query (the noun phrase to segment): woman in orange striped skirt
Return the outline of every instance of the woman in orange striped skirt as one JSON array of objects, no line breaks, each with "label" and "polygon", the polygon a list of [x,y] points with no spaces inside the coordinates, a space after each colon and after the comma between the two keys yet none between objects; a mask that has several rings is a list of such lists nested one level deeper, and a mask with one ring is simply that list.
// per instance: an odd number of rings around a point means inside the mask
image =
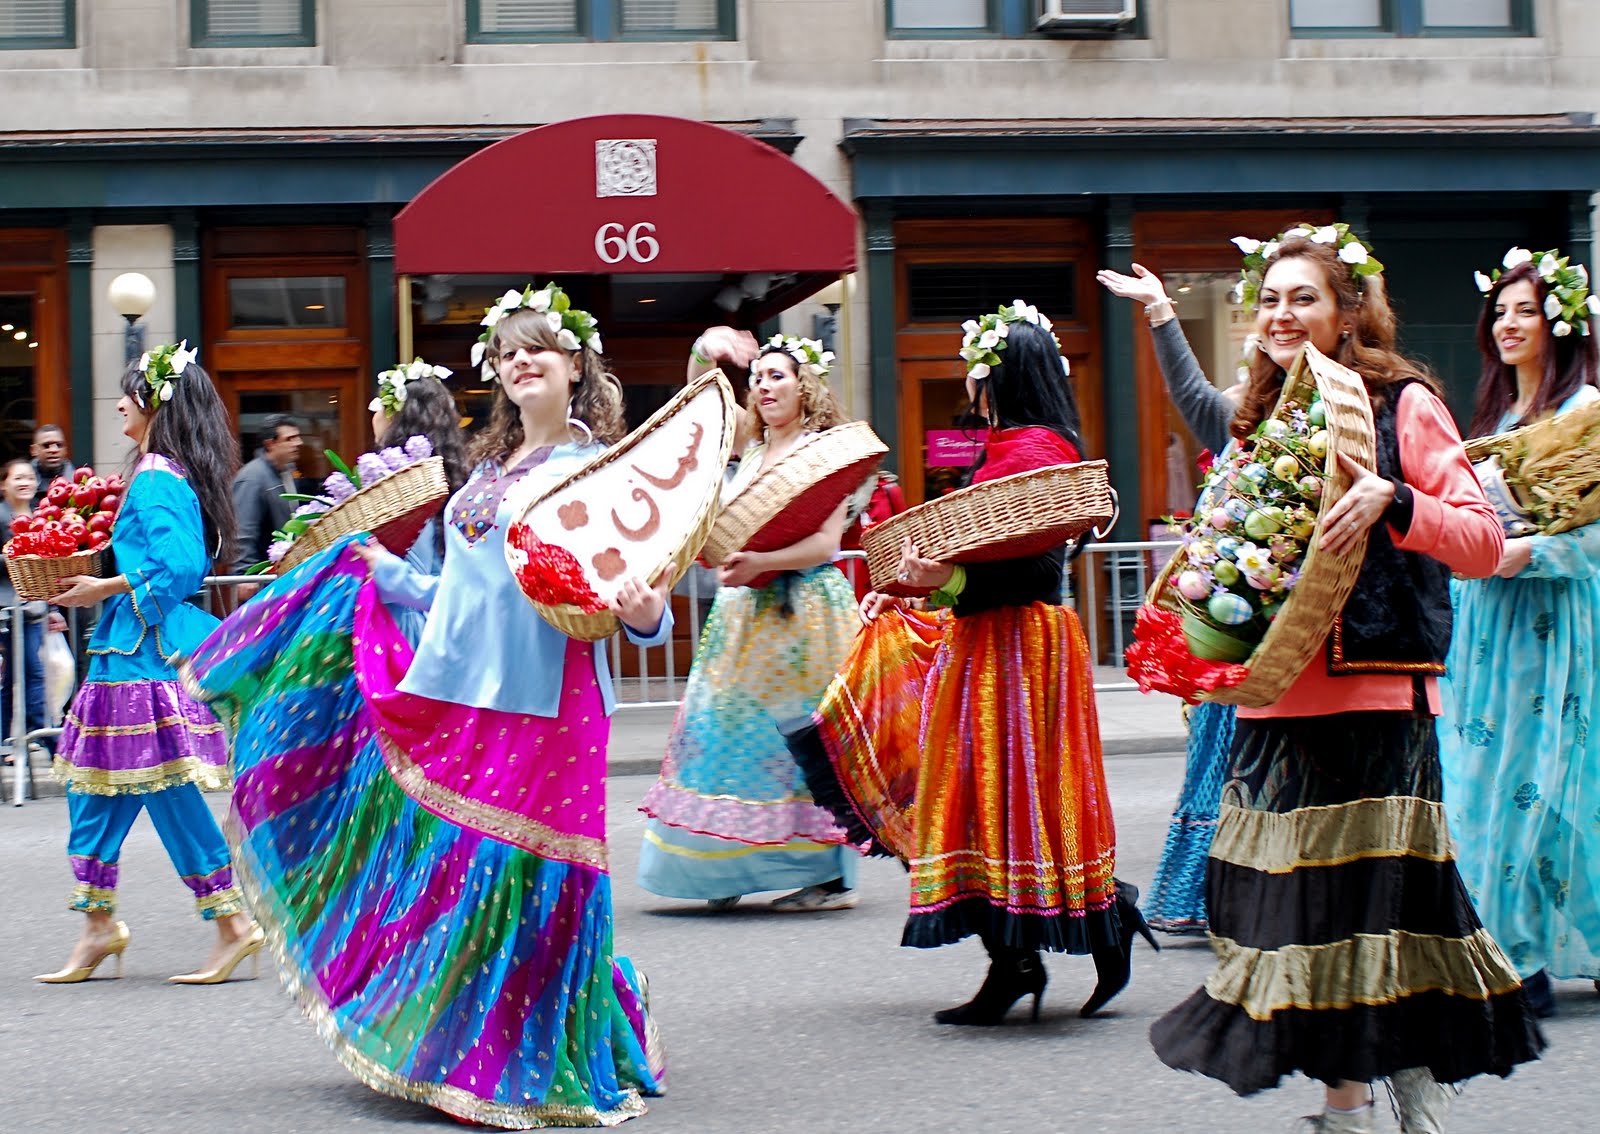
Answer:
[{"label": "woman in orange striped skirt", "polygon": [[[1059,604],[1065,551],[962,567],[923,559],[907,540],[899,578],[911,587],[937,587],[932,602],[949,613],[922,614],[874,591],[861,604],[867,627],[807,728],[790,737],[817,801],[831,808],[855,839],[905,860],[911,875],[910,913],[901,943],[934,948],[977,934],[991,957],[989,973],[973,1000],[934,1015],[940,1024],[999,1025],[1016,1000],[1032,994],[1035,1020],[1046,981],[1041,951],[1093,954],[1101,980],[1081,1013],[1089,1016],[1127,984],[1132,931],[1150,936],[1127,888],[1114,880],[1115,834],[1104,775],[1086,642],[1074,611]],[[1049,321],[1020,301],[968,326],[963,350],[974,407],[988,416],[992,427],[971,479],[978,482],[1080,459],[1076,407]]]}]

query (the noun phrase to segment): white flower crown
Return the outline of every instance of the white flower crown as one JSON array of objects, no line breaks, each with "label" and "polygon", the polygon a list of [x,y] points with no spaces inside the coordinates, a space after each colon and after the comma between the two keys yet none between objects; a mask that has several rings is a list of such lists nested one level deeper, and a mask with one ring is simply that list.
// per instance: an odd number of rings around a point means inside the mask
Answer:
[{"label": "white flower crown", "polygon": [[763,353],[773,350],[778,350],[788,354],[800,368],[809,368],[817,379],[825,383],[835,356],[833,352],[824,349],[824,344],[819,340],[787,336],[780,333],[772,336],[765,345]]},{"label": "white flower crown", "polygon": [[1051,334],[1059,352],[1060,345],[1053,333],[1051,321],[1032,306],[1017,298],[1010,307],[1002,305],[997,311],[963,323],[964,334],[960,356],[967,364],[967,375],[978,380],[987,378],[992,368],[1001,362],[999,352],[1005,349],[1010,324],[1028,322]]},{"label": "white flower crown", "polygon": [[570,299],[562,288],[551,281],[542,290],[534,291],[530,283],[520,292],[510,289],[494,304],[487,308],[480,325],[486,328],[472,349],[471,359],[474,366],[481,366],[484,362],[489,340],[497,323],[510,312],[524,308],[546,315],[550,330],[555,334],[562,349],[573,352],[585,347],[599,354],[602,348],[597,322],[589,312],[571,306]]},{"label": "white flower crown", "polygon": [[442,382],[454,373],[448,368],[431,365],[417,356],[412,363],[382,372],[378,375],[378,394],[369,404],[369,412],[376,412],[381,409],[391,416],[398,413],[407,399],[406,385],[410,382],[429,377],[436,378]]},{"label": "white flower crown", "polygon": [[[1590,293],[1588,274],[1583,264],[1571,265],[1569,256],[1560,256],[1557,249],[1535,253],[1517,246],[1507,252],[1502,262],[1505,272],[1526,263],[1533,263],[1547,290],[1543,313],[1552,323],[1551,333],[1556,337],[1568,337],[1576,327],[1583,336],[1590,336],[1592,316],[1600,313],[1600,299]],[[1474,277],[1481,293],[1487,295],[1503,273],[1501,268],[1495,268],[1490,275],[1475,271]]]},{"label": "white flower crown", "polygon": [[1278,255],[1283,243],[1292,238],[1304,239],[1312,243],[1335,245],[1339,260],[1348,266],[1359,286],[1365,277],[1381,273],[1385,266],[1373,256],[1371,247],[1352,232],[1348,224],[1340,222],[1320,227],[1304,222],[1267,241],[1241,236],[1231,239],[1245,256],[1241,271],[1244,306],[1254,309],[1268,264]]},{"label": "white flower crown", "polygon": [[144,353],[140,359],[139,368],[149,389],[148,404],[142,396],[136,394],[135,399],[142,407],[147,406],[152,412],[161,404],[170,400],[173,393],[172,382],[183,374],[189,364],[197,360],[198,351],[188,349],[186,339],[177,344],[164,344]]}]

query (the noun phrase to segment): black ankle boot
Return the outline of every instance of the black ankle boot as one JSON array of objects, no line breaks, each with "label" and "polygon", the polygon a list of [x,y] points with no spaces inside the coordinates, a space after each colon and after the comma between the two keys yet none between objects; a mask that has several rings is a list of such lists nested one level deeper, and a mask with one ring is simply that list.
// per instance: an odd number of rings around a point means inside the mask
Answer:
[{"label": "black ankle boot", "polygon": [[1131,959],[1135,932],[1145,938],[1155,950],[1160,948],[1137,906],[1138,889],[1130,884],[1117,881],[1115,906],[1120,924],[1119,945],[1092,950],[1098,980],[1093,993],[1080,1009],[1080,1017],[1092,1016],[1126,987],[1131,975]]},{"label": "black ankle boot", "polygon": [[1045,970],[1037,953],[1016,951],[1006,955],[993,956],[987,975],[976,996],[966,1004],[934,1013],[936,1023],[967,1026],[999,1026],[1017,1000],[1029,994],[1033,995],[1032,1022],[1038,1022],[1043,991],[1047,982]]}]

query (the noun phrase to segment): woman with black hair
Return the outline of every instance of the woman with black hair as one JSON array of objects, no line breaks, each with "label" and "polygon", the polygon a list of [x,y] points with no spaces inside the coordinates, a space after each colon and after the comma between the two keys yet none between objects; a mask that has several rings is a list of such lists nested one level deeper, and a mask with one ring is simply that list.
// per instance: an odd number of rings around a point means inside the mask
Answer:
[{"label": "woman with black hair", "polygon": [[[402,448],[412,436],[423,436],[430,442],[433,454],[442,459],[451,497],[467,482],[471,469],[467,462],[465,435],[461,428],[459,411],[444,381],[453,373],[447,368],[429,365],[418,357],[413,363],[380,373],[378,395],[369,403],[373,431],[379,450]],[[444,524],[436,517],[427,522],[402,560],[410,570],[407,579],[433,579],[442,571],[446,544]],[[426,611],[394,601],[388,604],[404,637],[416,647],[426,621]]]},{"label": "woman with black hair", "polygon": [[[1590,726],[1600,687],[1591,654],[1600,634],[1600,531],[1593,524],[1558,534],[1509,537],[1493,578],[1455,580],[1451,587],[1455,620],[1439,736],[1445,800],[1461,873],[1486,928],[1515,964],[1535,1012],[1546,1017],[1556,1010],[1550,978],[1600,978],[1600,730]],[[1483,437],[1545,419],[1600,400],[1600,368],[1586,273],[1556,253],[1512,249],[1495,279],[1479,278],[1487,290],[1476,337],[1485,363],[1468,434]]]},{"label": "woman with black hair", "polygon": [[[1080,1014],[1090,1016],[1127,985],[1133,931],[1149,935],[1127,889],[1114,880],[1114,825],[1104,776],[1087,644],[1075,613],[1060,603],[1065,548],[1030,557],[961,566],[924,559],[907,539],[898,579],[909,587],[934,588],[933,605],[950,608],[954,617],[922,614],[875,590],[860,605],[866,629],[806,729],[790,736],[814,794],[831,808],[855,840],[901,857],[910,870],[910,912],[901,944],[935,948],[977,934],[992,960],[987,976],[973,1000],[935,1014],[939,1024],[999,1025],[1016,1000],[1032,994],[1035,1020],[1046,981],[1041,950],[1093,955],[1100,981]],[[1065,364],[1046,318],[1020,300],[967,326],[962,353],[973,407],[990,422],[990,432],[970,478],[975,483],[1080,460],[1079,419]]]},{"label": "woman with black hair", "polygon": [[214,617],[184,600],[199,590],[212,565],[236,534],[230,489],[238,446],[218,392],[185,343],[156,349],[124,371],[118,410],[139,454],[111,540],[119,573],[109,579],[77,575],[53,602],[63,606],[105,605],[89,646],[89,671],[67,714],[56,757],[56,774],[66,786],[71,824],[67,850],[77,882],[70,907],[87,915],[83,933],[63,969],[34,978],[45,983],[82,983],[109,956],[120,960],[130,937],[125,923],[113,920],[120,850],[139,811],[147,810],[179,875],[193,893],[201,917],[214,923],[219,935],[204,970],[170,978],[174,983],[207,984],[226,981],[240,961],[259,952],[264,936],[245,914],[224,838],[201,793],[228,786],[226,736],[212,713],[181,688],[174,660],[193,651],[218,623]]}]

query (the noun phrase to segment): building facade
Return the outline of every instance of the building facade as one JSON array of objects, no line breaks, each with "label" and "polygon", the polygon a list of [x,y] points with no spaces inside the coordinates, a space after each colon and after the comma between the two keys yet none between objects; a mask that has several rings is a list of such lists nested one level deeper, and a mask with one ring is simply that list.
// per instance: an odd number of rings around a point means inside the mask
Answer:
[{"label": "building facade", "polygon": [[[913,500],[941,490],[957,474],[934,442],[964,411],[956,349],[961,319],[1021,294],[1053,316],[1071,360],[1091,451],[1110,458],[1129,537],[1187,500],[1195,445],[1166,403],[1137,311],[1094,285],[1094,270],[1139,262],[1165,275],[1202,360],[1220,383],[1231,381],[1248,317],[1237,301],[1235,235],[1267,236],[1298,220],[1350,220],[1386,261],[1408,348],[1435,364],[1459,413],[1476,378],[1474,269],[1494,264],[1509,244],[1591,251],[1600,151],[1595,74],[1600,28],[1588,0],[165,0],[0,0],[0,327],[0,388],[8,456],[37,420],[66,424],[77,460],[116,461],[123,451],[113,407],[124,329],[104,294],[113,275],[139,269],[157,282],[157,306],[144,318],[151,340],[188,337],[218,379],[245,436],[266,412],[297,412],[316,445],[360,449],[372,376],[410,345],[457,371],[468,412],[478,396],[466,362],[484,299],[543,271],[396,275],[395,216],[428,185],[463,160],[530,127],[598,114],[658,114],[724,125],[788,157],[857,211],[856,271],[830,308],[782,291],[787,277],[760,272],[590,273],[572,286],[600,315],[636,416],[672,384],[692,335],[712,318],[807,333],[829,325],[845,358],[838,389],[886,438]],[[482,240],[564,220],[548,171],[532,165],[497,189],[502,208],[482,217]],[[786,182],[745,177],[746,194],[787,193]],[[744,174],[707,163],[707,181]]]}]

